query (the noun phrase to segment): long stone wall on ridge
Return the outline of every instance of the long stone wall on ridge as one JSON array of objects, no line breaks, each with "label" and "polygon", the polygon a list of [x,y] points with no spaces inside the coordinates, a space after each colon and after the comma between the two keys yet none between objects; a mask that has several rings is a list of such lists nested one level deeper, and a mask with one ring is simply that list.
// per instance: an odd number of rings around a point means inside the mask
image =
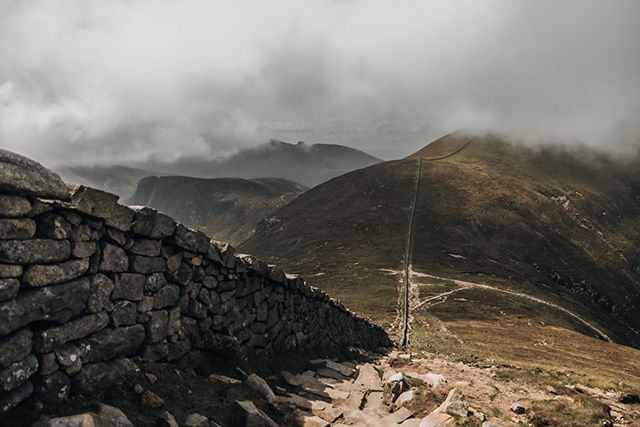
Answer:
[{"label": "long stone wall on ridge", "polygon": [[0,412],[7,412],[31,395],[44,406],[62,401],[74,390],[90,392],[130,368],[132,356],[147,361],[176,361],[195,351],[215,351],[244,357],[294,350],[361,348],[375,349],[392,345],[384,330],[356,316],[321,292],[308,286],[301,278],[292,276],[249,255],[237,255],[230,245],[213,241],[201,232],[189,229],[163,214],[146,207],[131,208],[117,204],[118,196],[82,186],[68,186],[55,174],[34,161],[0,149]]}]

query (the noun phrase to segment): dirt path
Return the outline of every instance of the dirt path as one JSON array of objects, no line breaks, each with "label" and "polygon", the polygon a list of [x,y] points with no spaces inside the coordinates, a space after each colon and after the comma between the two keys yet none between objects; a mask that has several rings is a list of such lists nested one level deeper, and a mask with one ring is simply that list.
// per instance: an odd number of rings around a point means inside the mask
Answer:
[{"label": "dirt path", "polygon": [[600,336],[604,341],[613,342],[604,332],[594,325],[575,313],[557,304],[526,294],[515,291],[478,283],[446,278],[428,274],[418,273],[413,274],[423,277],[447,281],[456,285],[459,288],[442,293],[422,300],[410,309],[415,310],[425,305],[430,306],[430,302],[446,299],[449,295],[471,288],[488,290],[503,293],[536,302],[562,312],[577,320]]},{"label": "dirt path", "polygon": [[414,233],[415,209],[418,199],[423,166],[423,161],[436,161],[446,159],[455,155],[465,149],[472,141],[470,138],[466,143],[451,153],[442,156],[430,158],[422,158],[418,160],[418,168],[415,181],[414,193],[412,203],[410,207],[409,223],[406,238],[406,243],[403,264],[403,283],[401,293],[401,307],[400,311],[401,315],[401,334],[400,341],[402,346],[405,347],[409,345],[410,341],[409,337],[411,316],[410,312],[411,308],[410,300],[412,295],[417,293],[413,288],[411,281],[411,265],[413,257],[413,246]]}]

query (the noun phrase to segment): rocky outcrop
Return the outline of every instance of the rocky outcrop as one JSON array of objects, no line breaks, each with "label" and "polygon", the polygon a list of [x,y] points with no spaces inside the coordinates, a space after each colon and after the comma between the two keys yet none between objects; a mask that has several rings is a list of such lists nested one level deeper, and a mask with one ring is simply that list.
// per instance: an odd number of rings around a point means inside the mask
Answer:
[{"label": "rocky outcrop", "polygon": [[87,393],[127,371],[130,357],[151,361],[175,361],[195,352],[225,352],[244,358],[289,350],[340,349],[352,346],[373,349],[391,344],[383,330],[354,315],[341,305],[295,276],[290,276],[252,256],[238,255],[230,245],[214,241],[204,234],[178,224],[166,215],[145,207],[128,207],[117,204],[118,196],[82,186],[66,186],[57,175],[36,163],[12,153],[0,151],[0,224],[0,412],[10,410],[32,394],[42,404],[52,404],[67,397],[72,389]]}]

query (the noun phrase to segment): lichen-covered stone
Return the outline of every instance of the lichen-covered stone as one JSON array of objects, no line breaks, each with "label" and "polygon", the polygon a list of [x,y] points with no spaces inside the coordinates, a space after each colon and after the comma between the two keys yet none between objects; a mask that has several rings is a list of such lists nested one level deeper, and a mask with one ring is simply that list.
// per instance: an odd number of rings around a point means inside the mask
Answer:
[{"label": "lichen-covered stone", "polygon": [[113,310],[111,316],[114,326],[118,327],[123,326],[127,326],[134,325],[137,321],[138,315],[137,304],[131,301],[118,301],[115,305]]},{"label": "lichen-covered stone", "polygon": [[13,240],[11,239],[20,240],[29,239],[35,236],[36,228],[36,223],[33,219],[25,218],[0,218],[0,239],[5,240]]},{"label": "lichen-covered stone", "polygon": [[14,408],[27,398],[32,395],[34,389],[33,385],[30,381],[26,381],[24,384],[8,393],[0,394],[0,413],[6,412]]},{"label": "lichen-covered stone", "polygon": [[134,233],[156,239],[163,239],[173,235],[176,227],[176,222],[171,218],[148,207],[134,207],[135,214],[132,229]]},{"label": "lichen-covered stone", "polygon": [[158,257],[135,256],[130,256],[130,267],[131,271],[138,273],[144,274],[148,274],[162,272],[166,271],[166,263],[163,257]]},{"label": "lichen-covered stone", "polygon": [[63,325],[52,327],[37,333],[34,339],[34,351],[41,353],[48,353],[58,346],[73,340],[83,338],[106,327],[109,321],[109,317],[105,312],[88,315],[73,320]]},{"label": "lichen-covered stone", "polygon": [[99,270],[105,272],[123,272],[127,271],[129,266],[128,259],[123,249],[114,245],[106,243],[103,243],[101,247],[101,258]]},{"label": "lichen-covered stone", "polygon": [[172,240],[174,244],[186,250],[206,254],[208,251],[210,243],[210,239],[205,234],[200,231],[190,229],[180,224],[176,228],[175,233]]},{"label": "lichen-covered stone", "polygon": [[167,285],[167,281],[163,273],[157,273],[148,275],[145,283],[144,290],[145,293],[153,293],[157,291]]},{"label": "lichen-covered stone", "polygon": [[119,197],[113,194],[97,189],[87,187],[83,185],[75,185],[71,187],[71,194],[68,206],[71,208],[89,215],[103,219],[109,218],[114,212]]},{"label": "lichen-covered stone", "polygon": [[[40,402],[45,405],[51,407],[60,405],[67,399],[69,398],[71,390],[71,380],[67,374],[58,370],[48,375],[43,376],[35,388],[35,394]],[[57,427],[61,427],[65,425],[64,424],[53,424]],[[81,423],[78,427],[84,427]]]},{"label": "lichen-covered stone", "polygon": [[30,201],[26,198],[21,196],[0,194],[0,217],[20,217],[28,215],[32,209],[32,205]]},{"label": "lichen-covered stone", "polygon": [[72,242],[72,255],[77,258],[88,258],[92,256],[96,252],[97,248],[97,242],[85,241],[87,242]]},{"label": "lichen-covered stone", "polygon": [[102,311],[105,305],[109,300],[115,285],[108,277],[103,274],[98,274],[91,276],[90,283],[90,295],[87,304],[87,310],[92,313],[96,313]]},{"label": "lichen-covered stone", "polygon": [[168,327],[169,315],[166,310],[162,310],[158,311],[154,311],[150,313],[150,319],[145,325],[145,327],[147,338],[151,343],[157,342],[164,338],[168,335]]},{"label": "lichen-covered stone", "polygon": [[180,288],[175,285],[167,285],[157,291],[153,298],[153,309],[160,309],[172,306],[176,304],[179,298],[180,294]]},{"label": "lichen-covered stone", "polygon": [[152,257],[156,257],[160,255],[162,246],[162,242],[160,240],[144,239],[133,239],[127,247],[126,250],[132,254],[145,256]]},{"label": "lichen-covered stone", "polygon": [[21,330],[12,335],[3,338],[0,342],[0,368],[4,368],[27,357],[31,353],[32,347],[32,332],[29,330]]},{"label": "lichen-covered stone", "polygon": [[68,189],[62,180],[59,175],[47,169],[40,164],[32,160],[9,151],[0,149],[0,191],[22,195],[27,195],[45,198],[66,199],[68,195]]},{"label": "lichen-covered stone", "polygon": [[83,354],[83,362],[88,363],[106,361],[125,356],[130,356],[136,353],[138,349],[143,342],[145,337],[145,331],[144,326],[138,324],[132,326],[117,328],[108,328],[80,341],[80,347]]},{"label": "lichen-covered stone", "polygon": [[115,286],[111,295],[113,300],[120,300],[120,299],[132,301],[140,301],[144,294],[144,287],[147,279],[143,274],[129,273],[122,273],[115,276]]},{"label": "lichen-covered stone", "polygon": [[75,260],[67,261],[63,263],[50,265],[33,265],[27,268],[22,279],[25,284],[33,287],[37,287],[60,283],[75,279],[85,274],[89,267],[89,260],[86,258]]},{"label": "lichen-covered stone", "polygon": [[64,323],[75,317],[83,311],[89,295],[89,279],[81,278],[74,281],[51,287],[39,288],[31,290],[22,290],[15,299],[0,303],[0,335],[4,335],[16,330],[32,322],[45,320],[51,322]]},{"label": "lichen-covered stone", "polygon": [[71,251],[69,242],[64,240],[38,239],[33,239],[29,240],[10,240],[0,241],[0,262],[15,264],[47,263],[64,261],[69,258]]},{"label": "lichen-covered stone", "polygon": [[0,301],[3,301],[15,298],[18,295],[20,287],[20,283],[17,279],[9,278],[7,279],[0,279]]},{"label": "lichen-covered stone", "polygon": [[21,265],[5,264],[0,264],[0,278],[16,278],[22,275],[23,271],[23,267]]},{"label": "lichen-covered stone", "polygon": [[34,374],[38,369],[38,359],[32,355],[20,361],[16,362],[1,370],[0,371],[0,391],[10,391],[16,388],[22,384]]}]

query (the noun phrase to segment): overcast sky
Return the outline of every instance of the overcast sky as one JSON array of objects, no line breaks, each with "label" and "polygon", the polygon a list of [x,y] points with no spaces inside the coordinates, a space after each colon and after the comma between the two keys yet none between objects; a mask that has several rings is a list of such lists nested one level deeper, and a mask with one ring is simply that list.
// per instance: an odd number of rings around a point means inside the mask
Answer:
[{"label": "overcast sky", "polygon": [[618,150],[640,141],[640,0],[425,1],[411,0],[274,1],[148,0],[0,0],[0,145],[55,166],[63,163],[122,162],[156,157],[167,160],[182,156],[219,156],[272,139],[347,144],[387,159],[407,155],[436,137],[458,129],[503,131],[519,138],[585,143]]}]

